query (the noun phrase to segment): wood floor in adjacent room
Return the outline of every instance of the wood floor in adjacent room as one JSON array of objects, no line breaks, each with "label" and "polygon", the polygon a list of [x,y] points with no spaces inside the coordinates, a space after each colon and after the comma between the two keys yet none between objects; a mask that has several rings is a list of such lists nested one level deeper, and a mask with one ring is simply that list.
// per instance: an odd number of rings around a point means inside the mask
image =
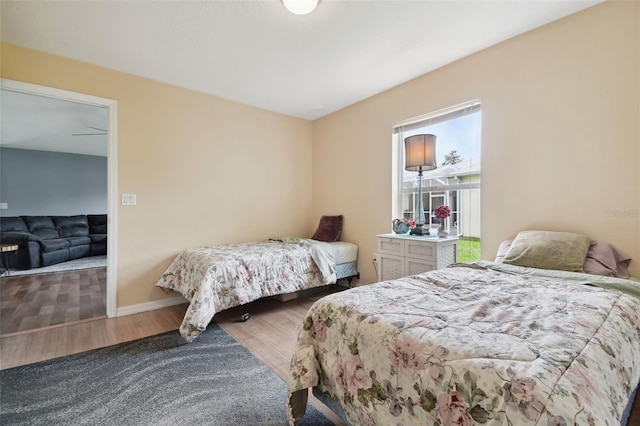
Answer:
[{"label": "wood floor in adjacent room", "polygon": [[[0,370],[133,340],[177,329],[188,306],[185,304],[132,315],[86,322],[25,334],[0,338]],[[290,360],[304,316],[313,303],[322,296],[339,289],[332,287],[318,294],[282,303],[273,299],[263,299],[244,306],[230,309],[216,315],[215,321],[283,379],[287,377]],[[337,425],[344,424],[321,403],[311,397],[310,402]],[[636,399],[633,414],[628,426],[640,426],[640,395]],[[241,315],[246,312],[250,313],[252,317],[248,322],[241,322]]]},{"label": "wood floor in adjacent room", "polygon": [[3,336],[99,318],[106,318],[106,267],[61,272],[48,273],[19,276],[7,276],[0,278],[0,336]]}]

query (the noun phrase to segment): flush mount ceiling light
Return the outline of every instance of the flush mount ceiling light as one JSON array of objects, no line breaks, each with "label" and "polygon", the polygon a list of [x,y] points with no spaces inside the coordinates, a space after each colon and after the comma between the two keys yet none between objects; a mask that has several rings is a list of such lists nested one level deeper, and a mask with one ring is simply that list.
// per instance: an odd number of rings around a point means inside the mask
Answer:
[{"label": "flush mount ceiling light", "polygon": [[285,7],[291,12],[295,14],[302,15],[307,14],[313,11],[316,7],[318,3],[318,0],[282,0]]}]

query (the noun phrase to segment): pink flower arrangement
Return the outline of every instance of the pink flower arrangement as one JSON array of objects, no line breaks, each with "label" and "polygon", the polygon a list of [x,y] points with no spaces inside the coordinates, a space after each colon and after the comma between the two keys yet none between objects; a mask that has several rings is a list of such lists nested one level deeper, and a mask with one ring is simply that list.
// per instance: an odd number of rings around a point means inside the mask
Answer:
[{"label": "pink flower arrangement", "polygon": [[442,206],[438,206],[434,211],[434,214],[437,219],[441,220],[445,219],[449,217],[451,213],[451,211],[449,207],[444,205],[440,205]]}]

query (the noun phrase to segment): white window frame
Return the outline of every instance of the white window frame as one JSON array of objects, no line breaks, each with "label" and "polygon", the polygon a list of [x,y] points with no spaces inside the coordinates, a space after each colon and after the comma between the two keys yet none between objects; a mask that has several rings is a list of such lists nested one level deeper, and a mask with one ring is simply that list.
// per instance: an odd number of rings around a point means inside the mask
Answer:
[{"label": "white window frame", "polygon": [[[397,175],[394,180],[397,193],[394,204],[394,217],[406,217],[403,208],[403,195],[408,194],[417,194],[415,187],[407,188],[404,184],[404,152],[403,133],[439,123],[448,121],[462,116],[481,111],[481,103],[478,99],[457,105],[397,123],[393,127],[394,145],[398,147],[394,154],[394,160],[397,165]],[[480,189],[480,181],[454,183],[448,179],[437,182],[425,177],[423,185],[424,211],[428,212],[425,223],[431,225],[432,221],[431,194],[434,193],[445,198],[445,205],[451,207],[452,215],[445,220],[445,228],[451,232],[451,226],[455,225],[456,235],[463,235],[465,231],[461,217],[465,209],[464,198],[460,192],[464,190]],[[453,191],[456,191],[456,200],[457,206],[451,206],[449,200]],[[457,224],[450,223],[455,211],[457,215]],[[413,221],[412,216],[408,218]]]}]

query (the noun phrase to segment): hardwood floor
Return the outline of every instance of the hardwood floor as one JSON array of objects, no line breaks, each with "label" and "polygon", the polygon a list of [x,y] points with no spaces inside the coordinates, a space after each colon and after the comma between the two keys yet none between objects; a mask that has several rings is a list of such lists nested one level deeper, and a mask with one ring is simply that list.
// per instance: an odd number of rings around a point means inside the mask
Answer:
[{"label": "hardwood floor", "polygon": [[187,305],[178,305],[162,309],[125,316],[84,322],[5,337],[0,337],[0,369],[4,369],[77,353],[150,336],[177,329],[183,318]]},{"label": "hardwood floor", "polygon": [[[187,304],[121,317],[93,321],[25,334],[0,338],[0,369],[4,369],[111,345],[177,329],[183,318]],[[286,378],[290,360],[298,333],[304,316],[312,304],[320,297],[339,289],[329,288],[321,293],[283,303],[272,299],[265,299],[240,307],[230,309],[216,315],[215,321],[281,377]],[[312,396],[310,402],[337,425],[343,425],[340,419]],[[640,426],[640,395],[636,397],[634,410],[628,426]],[[242,322],[240,316],[247,311],[253,316],[248,322]]]},{"label": "hardwood floor", "polygon": [[0,278],[0,337],[18,333],[98,318],[106,318],[106,267],[22,276],[10,276]]}]

